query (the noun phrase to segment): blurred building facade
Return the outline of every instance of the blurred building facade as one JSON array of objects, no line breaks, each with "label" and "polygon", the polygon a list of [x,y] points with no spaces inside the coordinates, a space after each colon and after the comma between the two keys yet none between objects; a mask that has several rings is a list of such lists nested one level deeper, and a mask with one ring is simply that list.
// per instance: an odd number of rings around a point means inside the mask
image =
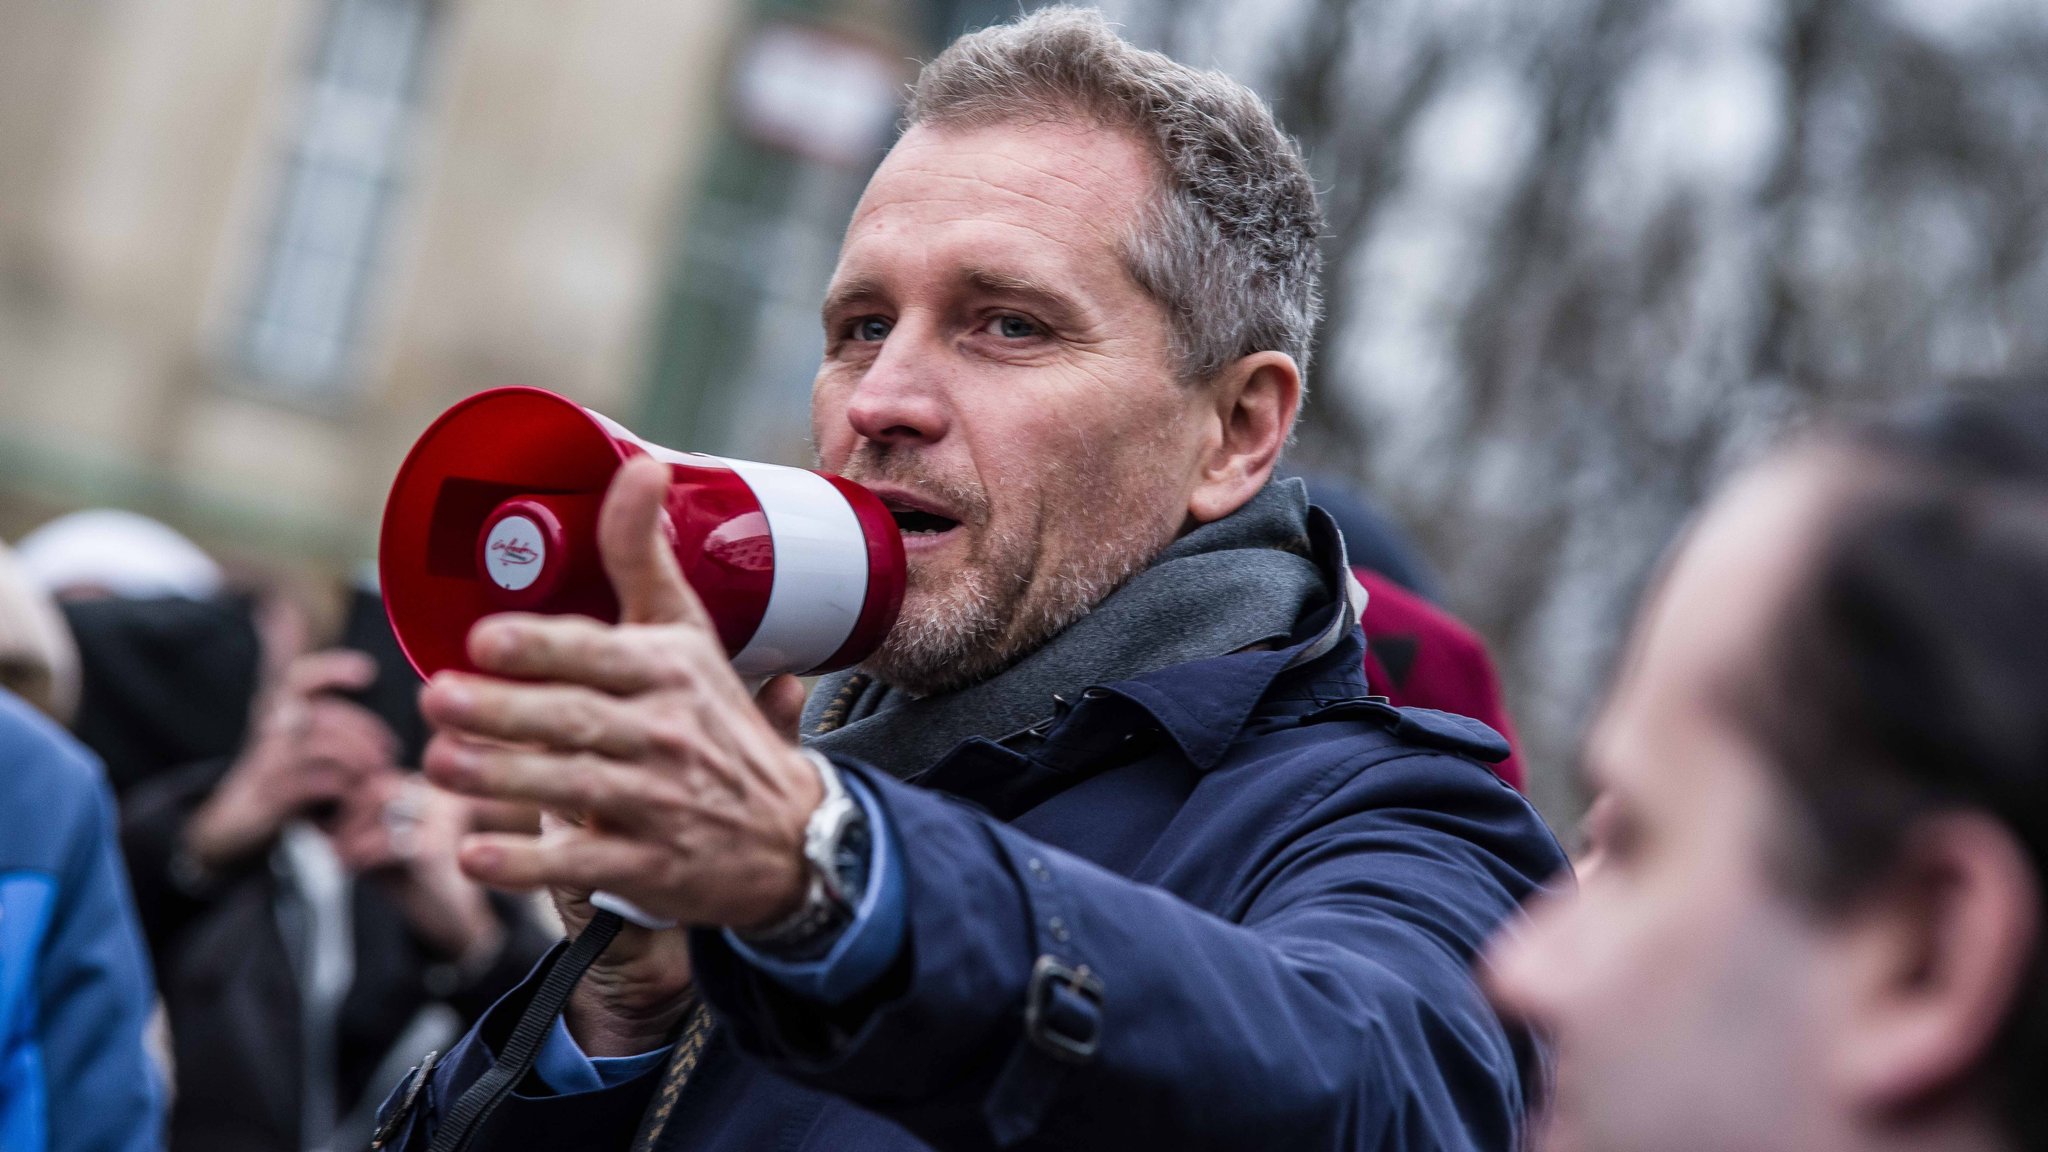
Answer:
[{"label": "blurred building facade", "polygon": [[456,0],[0,0],[0,339],[0,536],[13,537],[49,514],[88,504],[118,504],[159,516],[230,556],[340,568],[370,557],[385,489],[404,451],[432,416],[468,392],[509,383],[548,387],[692,447],[742,447],[780,458],[803,452],[800,398],[816,365],[816,300],[852,200],[883,147],[915,55],[976,14],[976,6],[893,0],[586,0],[570,6]]}]

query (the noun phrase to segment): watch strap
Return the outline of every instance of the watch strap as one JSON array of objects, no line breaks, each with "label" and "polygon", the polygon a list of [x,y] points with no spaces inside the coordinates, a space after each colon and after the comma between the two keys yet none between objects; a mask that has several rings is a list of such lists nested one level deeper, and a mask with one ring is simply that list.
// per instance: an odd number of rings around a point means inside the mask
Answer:
[{"label": "watch strap", "polygon": [[850,795],[830,759],[811,749],[799,749],[817,770],[825,793],[807,821],[803,849],[808,880],[804,901],[784,919],[758,930],[735,933],[751,947],[779,953],[809,951],[809,946],[850,924],[859,894],[846,892],[837,871],[836,842],[849,820],[865,816],[858,802]]}]

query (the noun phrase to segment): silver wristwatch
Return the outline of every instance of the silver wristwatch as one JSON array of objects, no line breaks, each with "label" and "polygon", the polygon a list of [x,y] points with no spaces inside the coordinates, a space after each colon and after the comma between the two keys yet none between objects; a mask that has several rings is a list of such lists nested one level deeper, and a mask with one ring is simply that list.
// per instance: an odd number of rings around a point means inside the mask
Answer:
[{"label": "silver wristwatch", "polygon": [[843,784],[829,758],[809,749],[799,750],[817,769],[824,793],[805,826],[803,849],[808,881],[804,903],[784,919],[758,931],[742,933],[742,938],[751,946],[780,950],[799,946],[849,922],[864,885],[866,825],[865,814]]}]

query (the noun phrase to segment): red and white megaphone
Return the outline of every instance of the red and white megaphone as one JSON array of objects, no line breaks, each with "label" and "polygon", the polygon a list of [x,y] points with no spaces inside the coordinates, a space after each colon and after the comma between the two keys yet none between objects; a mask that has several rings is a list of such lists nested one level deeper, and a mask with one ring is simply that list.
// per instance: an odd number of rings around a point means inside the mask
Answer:
[{"label": "red and white megaphone", "polygon": [[[676,559],[711,617],[735,669],[745,676],[828,671],[856,663],[878,647],[897,617],[905,591],[905,558],[898,525],[877,497],[854,482],[822,472],[673,451],[644,441],[609,419],[541,388],[507,387],[478,393],[452,407],[427,429],[400,468],[387,504],[380,540],[380,574],[388,615],[402,649],[423,678],[445,669],[471,669],[465,641],[477,619],[498,611],[574,612],[615,622],[619,606],[598,558],[596,529],[599,507],[616,468],[635,455],[646,455],[671,465],[667,508]],[[609,892],[596,892],[591,903],[649,928],[672,925]]]},{"label": "red and white megaphone", "polygon": [[423,433],[398,472],[387,504],[379,546],[382,587],[392,627],[409,660],[424,677],[445,669],[467,670],[466,637],[478,618],[504,610],[583,614],[615,622],[619,608],[597,554],[596,523],[604,492],[621,462],[645,454],[672,466],[667,508],[680,569],[703,601],[738,672],[748,677],[829,671],[856,663],[877,648],[896,619],[906,586],[904,552],[897,523],[876,496],[854,482],[821,472],[675,451],[645,442],[617,423],[553,393],[528,386],[481,391],[450,408]]}]

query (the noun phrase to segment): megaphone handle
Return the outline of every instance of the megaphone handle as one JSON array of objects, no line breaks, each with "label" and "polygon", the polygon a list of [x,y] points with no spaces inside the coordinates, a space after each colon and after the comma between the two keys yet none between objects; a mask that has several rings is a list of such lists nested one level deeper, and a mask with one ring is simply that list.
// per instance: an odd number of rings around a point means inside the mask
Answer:
[{"label": "megaphone handle", "polygon": [[676,927],[676,920],[654,916],[631,902],[609,892],[597,891],[590,896],[590,904],[599,910],[612,912],[629,922],[644,928],[657,931]]}]

